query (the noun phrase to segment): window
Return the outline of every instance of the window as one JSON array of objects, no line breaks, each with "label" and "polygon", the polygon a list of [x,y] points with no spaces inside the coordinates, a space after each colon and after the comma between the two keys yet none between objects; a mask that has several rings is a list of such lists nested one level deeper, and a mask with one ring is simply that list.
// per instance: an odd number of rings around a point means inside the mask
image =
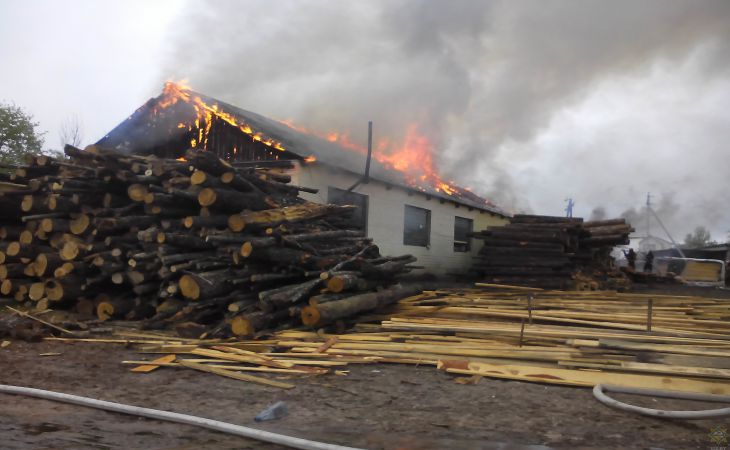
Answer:
[{"label": "window", "polygon": [[429,210],[408,205],[405,205],[404,236],[404,245],[422,246],[427,247],[430,243],[430,220],[431,212]]},{"label": "window", "polygon": [[468,252],[471,248],[471,239],[470,235],[473,230],[473,220],[471,219],[459,217],[455,217],[454,230],[454,252]]},{"label": "window", "polygon": [[332,187],[328,187],[328,202],[332,204],[343,205],[353,205],[357,207],[350,216],[342,225],[360,230],[367,235],[368,207],[368,196],[363,194],[348,191]]}]

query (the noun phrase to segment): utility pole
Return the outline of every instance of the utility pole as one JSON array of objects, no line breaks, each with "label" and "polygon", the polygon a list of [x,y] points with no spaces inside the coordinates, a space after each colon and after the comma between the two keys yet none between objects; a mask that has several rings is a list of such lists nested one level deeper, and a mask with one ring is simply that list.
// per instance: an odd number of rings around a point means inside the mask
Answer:
[{"label": "utility pole", "polygon": [[565,210],[566,212],[566,217],[571,218],[573,217],[573,208],[575,204],[572,198],[569,198],[564,201],[567,201],[567,206]]},{"label": "utility pole", "polygon": [[647,193],[646,206],[646,236],[649,237],[651,236],[650,229],[650,222],[651,200],[651,193],[649,192]]}]

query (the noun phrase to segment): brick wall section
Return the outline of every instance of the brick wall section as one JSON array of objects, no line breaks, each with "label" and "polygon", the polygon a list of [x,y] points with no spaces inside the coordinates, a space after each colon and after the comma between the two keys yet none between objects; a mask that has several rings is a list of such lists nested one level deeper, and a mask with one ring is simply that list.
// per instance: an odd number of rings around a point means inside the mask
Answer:
[{"label": "brick wall section", "polygon": [[[373,179],[367,184],[361,184],[354,191],[369,196],[368,235],[373,238],[380,248],[382,254],[390,255],[412,254],[419,260],[414,264],[427,267],[426,272],[439,275],[463,272],[470,266],[481,245],[480,241],[472,239],[471,252],[455,252],[453,248],[454,238],[454,222],[456,216],[473,219],[475,231],[484,229],[488,226],[503,225],[507,223],[506,219],[492,213],[461,205],[413,192],[397,186],[391,186]],[[312,201],[326,203],[328,187],[347,189],[361,176],[328,167],[322,164],[314,163],[297,167],[292,173],[293,183],[300,185],[320,189],[318,194],[302,193],[302,197]],[[431,210],[431,230],[429,247],[403,245],[404,212],[406,204]]]}]

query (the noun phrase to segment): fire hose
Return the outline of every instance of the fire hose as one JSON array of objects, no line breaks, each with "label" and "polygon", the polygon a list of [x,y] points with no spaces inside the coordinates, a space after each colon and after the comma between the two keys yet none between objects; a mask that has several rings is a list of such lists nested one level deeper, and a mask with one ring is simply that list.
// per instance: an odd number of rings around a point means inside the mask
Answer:
[{"label": "fire hose", "polygon": [[361,450],[356,448],[307,440],[219,421],[190,415],[129,405],[51,391],[10,385],[0,385],[0,392],[10,394],[26,396],[74,404],[114,412],[191,425],[225,433],[277,444],[293,448],[307,450]]},{"label": "fire hose", "polygon": [[722,408],[711,410],[694,410],[680,411],[662,410],[637,406],[621,402],[608,396],[606,392],[611,391],[611,392],[655,397],[725,403],[730,403],[730,396],[673,391],[669,391],[654,389],[646,389],[597,384],[593,389],[594,397],[599,401],[607,406],[626,411],[654,417],[673,419],[682,419],[695,420],[730,416],[730,407]]}]

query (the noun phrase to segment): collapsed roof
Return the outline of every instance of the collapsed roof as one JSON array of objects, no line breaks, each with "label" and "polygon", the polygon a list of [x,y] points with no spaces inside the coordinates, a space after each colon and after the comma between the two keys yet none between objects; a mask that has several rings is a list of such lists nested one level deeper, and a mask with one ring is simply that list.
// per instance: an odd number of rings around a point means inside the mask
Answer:
[{"label": "collapsed roof", "polygon": [[[235,106],[169,82],[160,96],[151,99],[100,140],[96,144],[135,154],[153,154],[166,157],[180,157],[191,147],[214,151],[222,158],[233,161],[260,160],[300,160],[306,163],[315,160],[319,163],[357,174],[364,170],[366,157],[365,151],[346,147],[313,134],[296,129],[287,124]],[[370,178],[496,214],[506,217],[506,213],[487,200],[467,190],[449,183],[416,177],[373,158],[371,159]]]}]

